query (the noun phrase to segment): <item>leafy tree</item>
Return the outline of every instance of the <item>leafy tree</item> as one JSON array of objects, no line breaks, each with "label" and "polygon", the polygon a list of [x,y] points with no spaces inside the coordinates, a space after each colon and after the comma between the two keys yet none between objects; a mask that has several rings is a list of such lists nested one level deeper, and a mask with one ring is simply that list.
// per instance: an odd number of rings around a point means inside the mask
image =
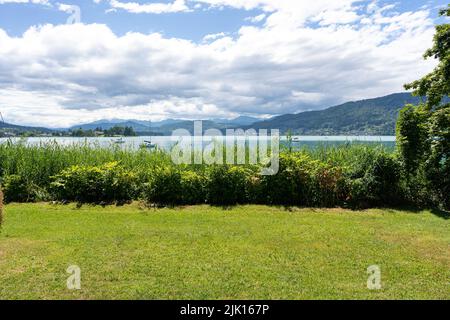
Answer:
[{"label": "leafy tree", "polygon": [[[415,95],[427,97],[426,105],[430,111],[431,110],[440,106],[443,98],[450,95],[450,24],[437,25],[432,48],[426,51],[424,57],[425,59],[434,58],[439,60],[438,66],[430,73],[421,79],[404,86],[408,90],[413,89]],[[450,17],[450,4],[448,8],[441,10],[440,15]]]},{"label": "leafy tree", "polygon": [[80,128],[72,131],[72,136],[76,137],[80,137],[84,136],[84,131]]},{"label": "leafy tree", "polygon": [[124,136],[136,136],[136,134],[133,128],[133,127],[130,126],[129,128],[128,126],[124,128]]},{"label": "leafy tree", "polygon": [[400,111],[399,118],[397,124],[397,144],[401,152],[401,156],[407,173],[413,174],[424,160],[429,152],[428,133],[428,113],[423,106],[416,107],[412,105],[408,105]]},{"label": "leafy tree", "polygon": [[110,136],[120,135],[124,135],[124,128],[119,126],[114,126],[108,130],[105,130],[105,135]]},{"label": "leafy tree", "polygon": [[[413,89],[414,95],[427,97],[426,101],[417,107],[407,106],[402,111],[397,126],[397,133],[399,150],[406,169],[411,176],[417,176],[424,171],[425,184],[432,192],[433,197],[446,208],[450,208],[450,103],[444,103],[444,99],[450,95],[450,24],[437,25],[432,48],[426,51],[424,59],[434,58],[439,61],[437,67],[430,73],[421,79],[404,86],[408,90]],[[440,15],[450,17],[450,4],[447,9],[441,10]]]},{"label": "leafy tree", "polygon": [[434,112],[430,120],[430,126],[429,133],[431,141],[431,152],[425,163],[426,176],[431,185],[436,197],[441,201],[445,208],[450,208],[450,104],[445,107]]}]

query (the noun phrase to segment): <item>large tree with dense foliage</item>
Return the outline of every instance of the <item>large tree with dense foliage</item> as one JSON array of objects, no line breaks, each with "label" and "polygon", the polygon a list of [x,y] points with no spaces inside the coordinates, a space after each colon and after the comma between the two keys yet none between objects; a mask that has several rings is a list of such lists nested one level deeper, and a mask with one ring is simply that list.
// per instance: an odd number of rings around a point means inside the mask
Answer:
[{"label": "large tree with dense foliage", "polygon": [[[425,59],[433,58],[439,61],[437,67],[430,73],[421,79],[404,86],[408,90],[412,89],[416,96],[426,97],[426,101],[418,106],[408,106],[401,112],[397,126],[398,147],[406,168],[412,179],[423,179],[421,185],[429,189],[433,195],[432,199],[445,207],[450,209],[450,105],[447,98],[450,94],[450,23],[437,25],[432,48],[425,52]],[[447,9],[441,10],[441,16],[450,17],[450,4]]]}]

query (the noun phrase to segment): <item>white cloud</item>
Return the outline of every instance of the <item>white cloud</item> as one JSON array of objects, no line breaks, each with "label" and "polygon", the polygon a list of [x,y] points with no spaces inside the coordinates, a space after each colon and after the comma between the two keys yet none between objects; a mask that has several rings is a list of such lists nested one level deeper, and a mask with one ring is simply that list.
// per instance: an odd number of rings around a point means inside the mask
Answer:
[{"label": "white cloud", "polygon": [[71,13],[73,9],[73,6],[71,5],[66,4],[62,3],[58,3],[58,10],[68,13]]},{"label": "white cloud", "polygon": [[[31,28],[20,37],[11,37],[0,29],[0,103],[7,120],[29,124],[58,127],[103,118],[119,117],[123,118],[158,119],[167,117],[184,118],[232,117],[239,114],[260,115],[287,113],[326,107],[349,100],[372,97],[402,91],[402,85],[430,71],[435,62],[422,60],[422,54],[431,44],[434,28],[428,11],[397,13],[390,9],[353,7],[357,1],[334,1],[316,0],[312,3],[304,1],[234,0],[190,0],[207,5],[229,5],[250,10],[256,8],[265,12],[267,19],[263,26],[243,26],[234,38],[221,34],[207,37],[207,42],[197,43],[183,39],[165,38],[160,34],[129,33],[118,37],[105,24],[47,26]],[[369,23],[356,23],[363,20]]]},{"label": "white cloud", "polygon": [[[127,11],[131,13],[140,13],[157,14],[168,13],[185,12],[189,12],[190,10],[186,4],[186,0],[174,0],[170,3],[162,3],[151,2],[147,3],[127,2],[115,0],[109,0],[109,5],[112,7],[106,11],[111,12],[114,10],[122,10]],[[94,0],[95,3],[99,3],[103,0]]]},{"label": "white cloud", "polygon": [[266,14],[261,14],[253,17],[249,17],[244,20],[249,21],[253,23],[258,23],[262,21],[266,18]]},{"label": "white cloud", "polygon": [[0,4],[24,4],[28,3],[44,5],[50,6],[51,5],[49,1],[50,0],[0,0]]},{"label": "white cloud", "polygon": [[212,34],[209,34],[205,36],[204,35],[203,41],[206,42],[216,40],[220,38],[222,38],[226,36],[226,33],[222,32],[218,33]]},{"label": "white cloud", "polygon": [[[159,121],[171,117],[175,114],[182,112],[190,116],[178,117],[189,119],[200,119],[206,114],[211,114],[218,117],[237,117],[238,113],[230,113],[222,110],[211,104],[206,104],[196,99],[187,99],[171,98],[163,101],[159,100],[151,101],[144,105],[130,106],[126,106],[119,108],[113,107],[109,107],[98,109],[67,109],[62,106],[63,99],[49,95],[31,91],[24,92],[20,90],[10,89],[4,90],[0,88],[1,102],[8,105],[8,111],[4,116],[6,122],[13,120],[17,123],[24,124],[32,124],[38,126],[45,124],[55,128],[65,128],[82,123],[87,123],[102,119],[128,119],[147,120]],[[23,105],[32,106],[30,105],[40,106],[35,108],[24,108]]]}]

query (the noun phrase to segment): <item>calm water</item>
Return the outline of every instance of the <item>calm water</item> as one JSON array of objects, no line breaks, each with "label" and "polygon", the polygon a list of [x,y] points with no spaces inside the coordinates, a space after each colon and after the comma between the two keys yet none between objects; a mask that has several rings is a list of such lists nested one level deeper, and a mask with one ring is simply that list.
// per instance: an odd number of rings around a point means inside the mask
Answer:
[{"label": "calm water", "polygon": [[[122,148],[135,149],[139,148],[144,142],[150,140],[160,148],[166,150],[170,150],[172,146],[176,143],[176,138],[166,136],[162,137],[127,137],[121,138],[125,142],[117,145],[116,141],[120,138],[84,138],[62,137],[45,137],[17,138],[12,138],[13,143],[21,141],[29,145],[37,145],[55,142],[62,145],[86,144],[87,143],[94,146],[104,147],[119,146]],[[395,146],[395,137],[391,136],[298,136],[294,138],[293,146],[297,148],[305,147],[315,147],[325,145],[330,146],[339,145],[343,145],[351,143],[376,144],[387,146]],[[209,143],[214,140],[226,139],[224,137],[203,137],[203,143]],[[0,143],[6,142],[8,138],[0,138]],[[286,137],[281,138],[282,143],[286,143]],[[228,143],[233,140],[227,139]]]}]

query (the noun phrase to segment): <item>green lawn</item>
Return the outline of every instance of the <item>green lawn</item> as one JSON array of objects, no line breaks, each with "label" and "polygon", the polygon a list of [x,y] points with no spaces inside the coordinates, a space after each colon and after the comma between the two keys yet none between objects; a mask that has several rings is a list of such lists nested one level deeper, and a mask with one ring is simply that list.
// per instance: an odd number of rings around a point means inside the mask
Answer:
[{"label": "green lawn", "polygon": [[[229,210],[205,206],[157,210],[140,208],[138,204],[121,207],[82,207],[41,204],[14,204],[6,206],[6,217],[0,236],[0,299],[265,299],[446,299],[450,298],[450,219],[426,211],[418,213],[390,210],[373,210],[358,212],[343,210],[286,209],[261,206],[237,207]],[[82,271],[82,289],[77,292],[66,289],[67,269],[68,265],[79,265]],[[371,265],[380,265],[382,273],[382,290],[373,291],[367,289],[367,268]]]}]

